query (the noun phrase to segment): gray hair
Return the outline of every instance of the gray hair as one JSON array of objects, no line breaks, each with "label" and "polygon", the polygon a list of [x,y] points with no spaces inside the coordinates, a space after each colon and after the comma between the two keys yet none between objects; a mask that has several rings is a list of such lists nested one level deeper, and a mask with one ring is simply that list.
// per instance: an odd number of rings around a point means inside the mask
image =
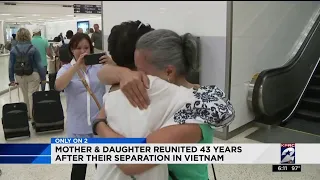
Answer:
[{"label": "gray hair", "polygon": [[149,62],[156,67],[160,69],[164,68],[169,65],[175,66],[179,74],[184,74],[188,73],[191,69],[198,69],[199,63],[198,61],[197,42],[196,38],[189,33],[180,36],[173,31],[165,29],[159,29],[147,33],[142,36],[138,41],[136,45],[136,50],[147,50],[151,52],[151,57],[148,57]]}]

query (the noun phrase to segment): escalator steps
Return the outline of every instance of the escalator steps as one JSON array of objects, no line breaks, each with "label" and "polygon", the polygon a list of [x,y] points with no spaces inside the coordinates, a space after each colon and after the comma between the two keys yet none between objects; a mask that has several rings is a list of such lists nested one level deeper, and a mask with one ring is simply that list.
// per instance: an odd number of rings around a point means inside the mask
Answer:
[{"label": "escalator steps", "polygon": [[318,98],[305,98],[301,100],[307,103],[311,103],[318,104],[320,107],[320,99]]},{"label": "escalator steps", "polygon": [[320,112],[311,111],[302,109],[299,109],[296,113],[298,114],[296,115],[300,117],[304,117],[304,119],[317,120],[318,120],[320,124]]},{"label": "escalator steps", "polygon": [[320,129],[319,127],[320,123],[306,120],[304,119],[300,119],[294,118],[289,121],[283,127],[298,131],[307,133],[319,136],[320,138]]}]

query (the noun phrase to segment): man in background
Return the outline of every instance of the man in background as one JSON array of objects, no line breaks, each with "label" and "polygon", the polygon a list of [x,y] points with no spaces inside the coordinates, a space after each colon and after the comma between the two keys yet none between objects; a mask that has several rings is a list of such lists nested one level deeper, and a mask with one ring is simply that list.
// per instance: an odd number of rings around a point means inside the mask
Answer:
[{"label": "man in background", "polygon": [[[49,47],[48,39],[47,41],[45,38],[41,37],[41,29],[37,28],[33,30],[33,37],[31,41],[32,45],[36,47],[36,48],[40,53],[42,64],[45,70],[45,72],[47,72],[47,68],[48,64],[47,59],[47,54],[52,60],[53,58],[53,57],[51,49]],[[45,91],[45,88],[46,84],[44,83],[42,83],[41,86],[42,91]]]},{"label": "man in background", "polygon": [[99,28],[99,25],[98,24],[94,24],[94,31],[91,37],[91,39],[94,45],[94,52],[96,53],[103,52],[102,43],[102,32]]},{"label": "man in background", "polygon": [[77,33],[83,33],[83,29],[82,28],[78,28],[77,31]]}]

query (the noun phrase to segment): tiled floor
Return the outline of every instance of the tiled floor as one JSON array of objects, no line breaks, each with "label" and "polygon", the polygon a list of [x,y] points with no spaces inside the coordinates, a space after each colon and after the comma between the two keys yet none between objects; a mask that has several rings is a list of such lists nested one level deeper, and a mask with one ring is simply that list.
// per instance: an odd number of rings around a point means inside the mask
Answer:
[{"label": "tiled floor", "polygon": [[[215,169],[218,180],[320,180],[320,165],[302,165],[302,173],[271,173],[271,165],[215,165]],[[69,180],[70,178],[71,165],[0,165],[0,169],[2,170],[2,175],[0,176],[0,180]],[[12,143],[48,143],[51,137],[61,137],[65,135],[65,132],[36,135],[31,129],[32,134],[30,139],[24,139],[9,141]],[[257,129],[255,128],[251,128],[245,132],[227,141],[224,141],[214,137],[214,143],[257,143],[244,137]],[[89,166],[87,173],[87,180],[93,180],[95,171],[94,166]],[[1,107],[9,101],[8,93],[0,96],[0,105]],[[0,143],[6,143],[3,136],[3,131],[0,127]],[[62,94],[62,102],[65,107],[65,98]],[[15,95],[12,99],[15,103],[18,99]],[[212,171],[210,171],[210,179],[213,179]],[[13,90],[13,95],[17,94],[17,90]],[[210,170],[211,170],[211,166],[209,166]],[[2,118],[1,112],[0,115]]]}]

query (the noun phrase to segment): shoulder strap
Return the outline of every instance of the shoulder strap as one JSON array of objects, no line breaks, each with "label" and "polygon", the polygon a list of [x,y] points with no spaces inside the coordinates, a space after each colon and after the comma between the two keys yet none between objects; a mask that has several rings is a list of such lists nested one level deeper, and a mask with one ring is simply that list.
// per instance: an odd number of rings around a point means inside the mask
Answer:
[{"label": "shoulder strap", "polygon": [[21,53],[18,47],[16,45],[15,48],[18,54],[20,55]]},{"label": "shoulder strap", "polygon": [[77,71],[77,73],[86,89],[94,100],[99,110],[101,109],[101,106],[97,99],[95,95],[90,88],[88,84],[80,71]]},{"label": "shoulder strap", "polygon": [[[18,54],[22,54],[21,53],[18,47],[16,46],[14,46],[14,47],[18,53]],[[27,50],[26,53],[27,55],[28,53],[31,49],[31,48],[34,46],[30,45]]]},{"label": "shoulder strap", "polygon": [[28,53],[31,49],[33,46],[34,45],[30,45],[27,50],[26,53],[27,55]]}]

